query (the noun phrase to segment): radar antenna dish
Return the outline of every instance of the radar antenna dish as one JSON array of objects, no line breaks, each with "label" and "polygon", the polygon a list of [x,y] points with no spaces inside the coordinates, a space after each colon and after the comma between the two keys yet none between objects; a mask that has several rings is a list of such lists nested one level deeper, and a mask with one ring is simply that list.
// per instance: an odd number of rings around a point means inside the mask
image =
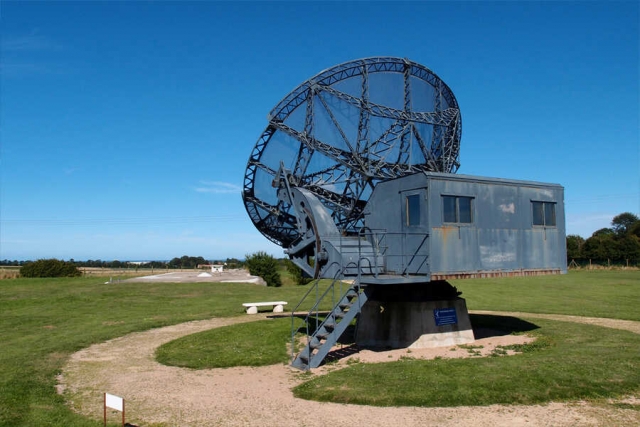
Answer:
[{"label": "radar antenna dish", "polygon": [[373,57],[347,62],[330,68],[305,81],[282,99],[268,115],[268,124],[252,150],[245,172],[242,197],[247,211],[256,228],[271,241],[285,248],[300,238],[295,212],[285,198],[279,198],[274,190],[282,176],[283,166],[287,171],[286,177],[291,185],[312,193],[329,211],[339,232],[348,235],[356,234],[362,225],[362,211],[374,187],[379,181],[424,171],[454,173],[458,170],[461,133],[461,117],[457,101],[449,87],[431,70],[407,59],[391,57]]}]

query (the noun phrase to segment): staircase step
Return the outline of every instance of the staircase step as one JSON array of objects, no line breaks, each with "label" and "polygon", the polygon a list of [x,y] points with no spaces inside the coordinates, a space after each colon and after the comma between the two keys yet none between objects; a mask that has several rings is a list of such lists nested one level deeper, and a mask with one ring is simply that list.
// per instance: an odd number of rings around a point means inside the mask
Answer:
[{"label": "staircase step", "polygon": [[[352,320],[356,318],[360,310],[361,305],[365,303],[367,299],[367,295],[359,292],[359,288],[357,285],[347,290],[339,302],[325,320],[311,336],[308,343],[292,363],[292,366],[304,370],[315,368],[320,365],[333,346],[349,326]],[[355,302],[359,302],[356,307]]]},{"label": "staircase step", "polygon": [[306,347],[305,350],[298,355],[298,358],[302,360],[307,364],[310,358],[309,355],[308,350]]},{"label": "staircase step", "polygon": [[293,361],[292,366],[305,371],[310,369],[309,365],[308,363],[303,361],[302,359],[298,357]]},{"label": "staircase step", "polygon": [[324,340],[331,334],[327,331],[323,331],[325,332],[319,332],[314,335],[317,338],[321,340]]}]

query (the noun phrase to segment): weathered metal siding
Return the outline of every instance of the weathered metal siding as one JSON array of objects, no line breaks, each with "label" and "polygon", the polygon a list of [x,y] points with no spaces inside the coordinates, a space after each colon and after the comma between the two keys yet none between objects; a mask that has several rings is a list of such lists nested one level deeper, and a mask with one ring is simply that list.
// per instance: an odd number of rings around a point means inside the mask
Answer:
[{"label": "weathered metal siding", "polygon": [[[385,182],[380,191],[374,191],[365,209],[365,216],[366,232],[373,236],[374,246],[378,247],[385,257],[386,271],[392,274],[410,274],[429,275],[428,257],[429,243],[429,213],[426,203],[427,190],[425,186],[426,182],[424,174],[420,173]],[[405,199],[409,195],[418,195],[421,202],[420,209],[419,224],[410,226],[406,224],[407,213]]]},{"label": "weathered metal siding", "polygon": [[[564,204],[563,188],[559,185],[464,176],[443,176],[438,174],[429,177],[429,212],[432,229],[430,244],[430,271],[432,275],[461,274],[469,273],[499,275],[505,273],[521,275],[525,272],[541,274],[551,272],[566,272],[566,258]],[[443,222],[442,195],[473,197],[473,222],[469,224],[452,224]],[[556,227],[533,226],[532,201],[545,201],[556,203]],[[458,233],[451,231],[457,229]]]},{"label": "weathered metal siding", "polygon": [[[449,278],[505,276],[566,273],[565,219],[564,214],[564,190],[560,185],[447,174],[421,173],[378,184],[365,210],[365,224],[379,236],[380,246],[386,253],[386,271],[393,274],[425,275],[432,280]],[[455,196],[472,197],[472,223],[444,223],[442,196]],[[556,203],[556,227],[533,226],[532,200]],[[410,194],[420,194],[420,225],[407,226],[405,197]]]}]

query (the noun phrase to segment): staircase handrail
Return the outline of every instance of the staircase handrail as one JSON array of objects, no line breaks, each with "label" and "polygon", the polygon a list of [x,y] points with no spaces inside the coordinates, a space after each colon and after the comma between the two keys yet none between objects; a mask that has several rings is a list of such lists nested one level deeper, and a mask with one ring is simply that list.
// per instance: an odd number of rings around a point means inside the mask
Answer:
[{"label": "staircase handrail", "polygon": [[[303,297],[293,310],[291,316],[291,353],[292,361],[295,357],[295,336],[302,328],[306,329],[305,335],[306,335],[308,341],[310,336],[309,331],[309,320],[315,311],[316,323],[316,329],[326,322],[326,318],[321,324],[318,323],[319,319],[319,306],[329,292],[330,291],[334,291],[336,282],[340,281],[342,285],[342,281],[337,278],[342,276],[343,268],[336,273],[330,286],[326,289],[322,295],[319,295],[319,278],[315,280],[315,286],[307,291]],[[304,325],[297,328],[296,329],[294,324],[295,320],[295,314],[306,299],[315,288],[316,292],[316,302],[308,312],[304,319]],[[335,303],[335,292],[332,295]]]}]

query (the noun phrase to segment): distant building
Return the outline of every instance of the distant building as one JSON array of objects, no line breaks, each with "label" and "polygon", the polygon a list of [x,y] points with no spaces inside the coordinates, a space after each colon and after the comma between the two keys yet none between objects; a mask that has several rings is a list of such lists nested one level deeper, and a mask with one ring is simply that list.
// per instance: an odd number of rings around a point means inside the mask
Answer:
[{"label": "distant building", "polygon": [[198,270],[199,269],[211,269],[211,272],[215,272],[222,273],[224,268],[224,264],[201,264],[197,265]]}]

